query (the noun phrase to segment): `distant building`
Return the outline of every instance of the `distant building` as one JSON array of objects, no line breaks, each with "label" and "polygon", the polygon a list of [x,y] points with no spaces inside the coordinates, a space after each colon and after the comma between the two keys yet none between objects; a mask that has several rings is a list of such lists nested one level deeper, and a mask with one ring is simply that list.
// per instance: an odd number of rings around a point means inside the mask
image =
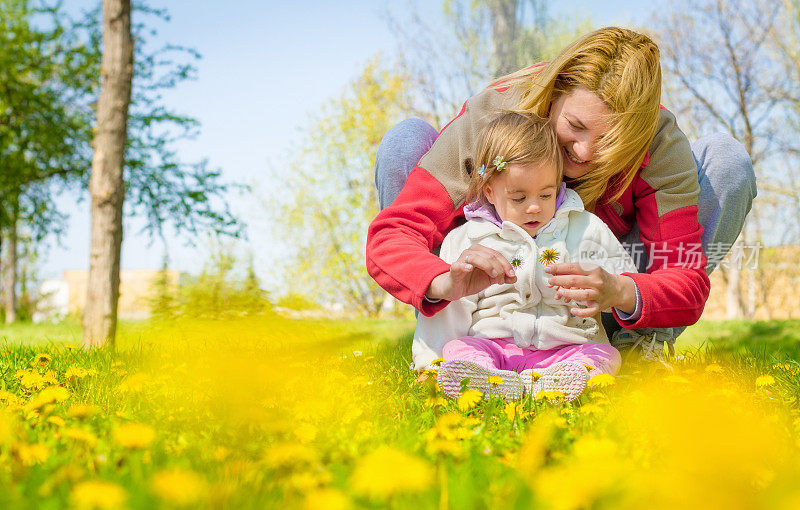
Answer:
[{"label": "distant building", "polygon": [[[49,320],[59,321],[69,314],[80,316],[85,305],[87,293],[88,270],[78,271],[65,271],[61,279],[46,280],[41,283],[39,291],[41,298],[33,317],[35,323]],[[120,295],[118,305],[118,319],[135,320],[147,319],[150,314],[150,301],[155,295],[154,284],[160,276],[160,270],[122,270],[120,274]],[[177,289],[180,276],[179,271],[167,270],[167,277],[170,287]]]}]

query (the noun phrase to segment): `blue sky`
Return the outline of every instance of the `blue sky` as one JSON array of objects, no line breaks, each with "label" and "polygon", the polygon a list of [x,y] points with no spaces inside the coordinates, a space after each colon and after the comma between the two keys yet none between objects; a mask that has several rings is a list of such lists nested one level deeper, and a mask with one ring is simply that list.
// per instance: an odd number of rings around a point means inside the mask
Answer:
[{"label": "blue sky", "polygon": [[[286,158],[293,144],[298,143],[309,116],[329,99],[337,97],[368,59],[379,52],[392,56],[397,44],[382,15],[388,10],[402,15],[408,2],[396,0],[309,1],[289,2],[243,0],[232,2],[174,0],[153,5],[168,4],[172,21],[159,27],[162,40],[195,48],[203,57],[198,63],[198,80],[187,82],[165,96],[165,101],[178,111],[195,117],[203,124],[200,136],[179,146],[181,156],[188,161],[205,157],[229,179],[264,187],[281,185],[265,181],[266,169]],[[88,200],[76,205],[73,197],[65,197],[61,204],[71,216],[68,230],[60,245],[49,247],[39,273],[44,278],[58,277],[63,270],[88,268],[89,229]],[[657,4],[626,0],[598,2],[588,1],[560,1],[554,13],[589,16],[597,26],[614,24],[645,26]],[[265,213],[254,198],[238,197],[231,202],[249,227],[250,245],[258,271],[269,283],[272,261],[281,256],[277,245],[267,237]],[[125,224],[122,269],[159,268],[163,251],[159,242],[149,247],[146,238],[138,232],[143,224],[130,218]],[[205,241],[198,241],[199,247],[186,247],[184,239],[168,238],[171,266],[184,271],[199,271],[206,258]],[[421,10],[434,18],[440,15],[440,1],[417,2]],[[92,0],[67,0],[68,8],[75,12],[96,4]]]}]

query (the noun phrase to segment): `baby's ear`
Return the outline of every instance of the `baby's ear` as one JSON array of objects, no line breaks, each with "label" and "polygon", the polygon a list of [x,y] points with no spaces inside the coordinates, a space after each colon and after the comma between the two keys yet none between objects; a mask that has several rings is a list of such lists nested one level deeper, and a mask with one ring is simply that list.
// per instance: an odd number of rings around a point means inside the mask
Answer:
[{"label": "baby's ear", "polygon": [[495,194],[493,189],[490,184],[487,183],[484,187],[483,190],[483,195],[486,201],[493,205],[494,207],[495,203]]}]

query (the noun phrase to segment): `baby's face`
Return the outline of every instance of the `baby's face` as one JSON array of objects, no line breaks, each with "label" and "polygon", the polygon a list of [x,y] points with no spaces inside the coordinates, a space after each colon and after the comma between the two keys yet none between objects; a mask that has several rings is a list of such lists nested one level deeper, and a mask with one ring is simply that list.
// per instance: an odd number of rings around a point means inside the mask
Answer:
[{"label": "baby's face", "polygon": [[557,174],[556,168],[550,162],[537,162],[535,163],[510,163],[506,169],[494,175],[484,188],[484,193],[487,199],[495,208],[501,220],[511,222],[521,227],[532,236],[536,235],[541,227],[552,219],[556,209],[555,205],[558,191]]}]

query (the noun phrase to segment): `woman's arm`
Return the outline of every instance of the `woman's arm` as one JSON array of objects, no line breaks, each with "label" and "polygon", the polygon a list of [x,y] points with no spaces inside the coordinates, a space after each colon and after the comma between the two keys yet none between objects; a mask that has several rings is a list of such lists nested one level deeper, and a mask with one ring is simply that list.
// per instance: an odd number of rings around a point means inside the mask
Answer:
[{"label": "woman's arm", "polygon": [[432,253],[433,248],[440,245],[446,233],[452,229],[463,216],[461,209],[456,210],[444,186],[424,169],[418,167],[412,171],[396,200],[379,214],[369,226],[366,249],[367,270],[380,286],[399,300],[410,304],[426,316],[431,316],[447,305],[449,301],[431,302],[424,299],[426,291],[435,277],[450,270],[450,265]]},{"label": "woman's arm", "polygon": [[710,283],[706,271],[707,257],[703,254],[701,238],[702,230],[697,218],[699,189],[697,167],[688,139],[678,127],[674,115],[662,108],[657,132],[650,148],[648,165],[642,168],[633,185],[634,206],[641,240],[645,247],[649,262],[647,273],[627,273],[636,283],[642,298],[642,313],[637,321],[617,320],[625,327],[630,328],[686,326],[694,323],[700,318],[710,291]]},{"label": "woman's arm", "polygon": [[366,250],[366,262],[368,271],[378,284],[398,299],[412,305],[425,315],[430,316],[446,306],[450,301],[431,302],[424,298],[434,278],[450,270],[450,266],[430,252],[443,241],[446,233],[463,221],[462,205],[472,167],[473,145],[479,133],[497,111],[503,108],[508,98],[501,92],[489,89],[475,96],[466,102],[460,114],[444,128],[430,150],[411,173],[396,200],[379,214],[369,227]]}]

